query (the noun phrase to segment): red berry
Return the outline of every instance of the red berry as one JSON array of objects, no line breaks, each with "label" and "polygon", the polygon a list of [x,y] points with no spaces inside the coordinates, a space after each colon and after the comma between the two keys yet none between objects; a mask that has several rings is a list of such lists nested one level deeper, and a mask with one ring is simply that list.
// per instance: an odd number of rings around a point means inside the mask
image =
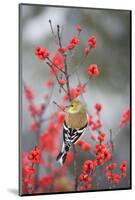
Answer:
[{"label": "red berry", "polygon": [[89,48],[85,47],[87,48],[84,48],[84,53],[87,55],[89,52]]},{"label": "red berry", "polygon": [[96,40],[95,36],[90,36],[88,39],[88,44],[91,48],[95,48],[96,46]]},{"label": "red berry", "polygon": [[45,48],[39,47],[37,48],[35,53],[38,58],[42,60],[45,60],[49,55],[49,53],[47,49]]},{"label": "red berry", "polygon": [[61,85],[65,85],[66,81],[64,79],[60,79],[62,80],[59,80],[59,82]]},{"label": "red berry", "polygon": [[88,69],[88,74],[89,76],[93,76],[97,77],[99,74],[99,70],[96,64],[93,64],[89,66]]},{"label": "red berry", "polygon": [[80,32],[82,31],[82,29],[80,25],[77,25],[76,28],[77,31]]}]

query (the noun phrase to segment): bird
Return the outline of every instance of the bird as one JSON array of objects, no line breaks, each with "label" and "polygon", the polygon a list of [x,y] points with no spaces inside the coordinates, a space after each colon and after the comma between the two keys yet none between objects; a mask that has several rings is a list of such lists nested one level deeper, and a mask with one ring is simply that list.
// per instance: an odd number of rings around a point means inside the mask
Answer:
[{"label": "bird", "polygon": [[81,136],[84,134],[88,123],[88,115],[86,111],[85,107],[80,100],[76,99],[73,99],[68,106],[66,106],[64,123],[63,126],[63,141],[62,148],[56,159],[61,165],[61,167],[64,163],[66,159],[67,153],[69,151],[73,144],[75,144],[80,137]]}]

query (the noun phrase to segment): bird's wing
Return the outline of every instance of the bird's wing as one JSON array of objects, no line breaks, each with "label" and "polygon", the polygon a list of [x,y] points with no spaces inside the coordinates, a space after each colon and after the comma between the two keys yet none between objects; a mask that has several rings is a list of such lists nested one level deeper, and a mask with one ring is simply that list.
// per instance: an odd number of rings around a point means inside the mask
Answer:
[{"label": "bird's wing", "polygon": [[65,145],[65,149],[66,147],[68,151],[69,149],[70,148],[72,144],[74,144],[85,131],[87,126],[87,124],[83,127],[79,129],[77,129],[67,128],[69,127],[65,124],[67,123],[64,123],[63,130],[63,137]]}]

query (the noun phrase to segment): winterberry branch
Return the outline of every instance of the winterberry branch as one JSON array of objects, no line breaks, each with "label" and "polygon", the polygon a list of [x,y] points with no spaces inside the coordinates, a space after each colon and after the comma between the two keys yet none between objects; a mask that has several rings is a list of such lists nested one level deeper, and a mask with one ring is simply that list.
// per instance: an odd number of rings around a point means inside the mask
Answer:
[{"label": "winterberry branch", "polygon": [[110,129],[110,143],[112,151],[113,153],[114,149],[114,145],[112,137],[112,129]]},{"label": "winterberry branch", "polygon": [[47,66],[48,65],[55,75],[56,79],[58,83],[65,93],[67,93],[66,89],[62,86],[58,77],[55,71],[52,66],[49,62],[46,62]]},{"label": "winterberry branch", "polygon": [[60,105],[58,105],[58,102],[57,104],[54,100],[53,102],[61,111],[65,112],[66,111],[62,109]]},{"label": "winterberry branch", "polygon": [[54,63],[53,63],[49,57],[46,59],[51,63],[50,66],[52,63],[52,66],[56,67],[58,70],[65,74],[65,72],[61,69]]},{"label": "winterberry branch", "polygon": [[62,48],[61,38],[60,33],[60,27],[61,26],[57,25],[57,32],[59,44],[59,47]]},{"label": "winterberry branch", "polygon": [[55,35],[52,24],[51,20],[49,18],[49,22],[52,34],[54,38],[54,40],[56,43],[57,44],[58,44],[56,35]]},{"label": "winterberry branch", "polygon": [[66,81],[67,90],[69,99],[69,101],[73,100],[71,99],[70,90],[69,79],[68,72],[67,59],[67,55],[64,55],[65,71],[65,75]]}]

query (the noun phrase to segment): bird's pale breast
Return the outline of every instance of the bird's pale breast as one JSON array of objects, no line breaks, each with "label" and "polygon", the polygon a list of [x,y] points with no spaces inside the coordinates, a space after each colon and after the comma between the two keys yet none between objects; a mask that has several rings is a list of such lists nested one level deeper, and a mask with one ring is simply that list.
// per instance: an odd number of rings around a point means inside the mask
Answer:
[{"label": "bird's pale breast", "polygon": [[65,121],[68,126],[69,127],[75,129],[79,129],[84,126],[86,125],[87,121],[87,115],[85,110],[83,110],[80,112],[72,114],[74,113],[67,113],[65,117]]}]

